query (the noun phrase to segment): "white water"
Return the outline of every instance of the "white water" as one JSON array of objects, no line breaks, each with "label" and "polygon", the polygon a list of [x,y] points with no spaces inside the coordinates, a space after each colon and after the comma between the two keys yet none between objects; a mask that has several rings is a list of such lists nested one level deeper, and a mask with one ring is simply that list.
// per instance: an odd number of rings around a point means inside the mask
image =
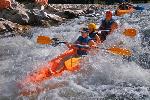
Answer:
[{"label": "white water", "polygon": [[[138,100],[150,100],[150,70],[144,68],[138,64],[138,55],[144,53],[150,53],[148,47],[142,48],[140,35],[133,39],[126,37],[121,34],[124,28],[131,27],[139,29],[138,34],[144,34],[143,31],[149,29],[150,25],[149,11],[146,10],[142,12],[136,12],[132,15],[126,15],[122,18],[123,17],[116,17],[120,27],[116,32],[109,36],[107,39],[100,47],[108,48],[122,40],[124,44],[120,46],[128,48],[126,49],[134,50],[133,55],[133,60],[129,61],[120,56],[109,53],[104,50],[99,50],[96,56],[88,55],[86,62],[82,63],[82,67],[80,71],[75,73],[70,73],[66,72],[60,77],[45,81],[41,85],[45,86],[50,85],[56,88],[48,91],[43,92],[37,95],[26,97],[18,96],[19,89],[16,85],[17,81],[21,80],[27,74],[41,66],[45,64],[50,60],[54,58],[61,53],[68,49],[65,45],[61,45],[56,47],[53,47],[49,45],[40,45],[36,43],[37,36],[42,35],[46,35],[50,37],[59,37],[63,41],[74,42],[78,37],[80,35],[79,30],[82,27],[86,26],[88,22],[97,22],[99,25],[99,18],[103,17],[101,14],[98,19],[97,17],[93,18],[83,17],[83,16],[78,19],[74,19],[56,27],[44,28],[35,28],[32,30],[33,36],[31,39],[26,38],[18,36],[19,37],[12,37],[0,39],[0,86],[0,100],[36,100],[98,100],[96,99],[123,100],[121,99],[129,100],[133,99]],[[63,88],[58,86],[63,85]]]}]

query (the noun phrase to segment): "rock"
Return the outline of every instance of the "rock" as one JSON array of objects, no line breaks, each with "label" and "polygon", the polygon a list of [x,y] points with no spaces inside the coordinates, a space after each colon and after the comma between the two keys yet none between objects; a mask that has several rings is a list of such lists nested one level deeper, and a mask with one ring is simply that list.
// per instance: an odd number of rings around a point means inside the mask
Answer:
[{"label": "rock", "polygon": [[48,7],[45,7],[44,11],[46,11],[48,13],[60,12],[58,11],[60,10],[50,5],[46,6]]},{"label": "rock", "polygon": [[22,24],[27,24],[29,19],[29,17],[25,11],[21,8],[18,9],[20,10],[16,9],[10,10],[8,9],[2,10],[1,14],[0,12],[0,17],[13,22],[15,23]]},{"label": "rock", "polygon": [[51,14],[47,14],[47,16],[45,11],[46,18],[47,17],[51,20],[57,21],[58,22],[62,22],[63,20],[64,19],[58,16],[59,15]]},{"label": "rock", "polygon": [[58,22],[63,22],[61,21],[65,20],[57,15],[53,14],[49,14],[47,13],[43,10],[41,11],[37,9],[34,9],[30,12],[29,13],[30,18],[29,23],[32,25],[43,25],[43,22],[46,23],[42,20],[47,20],[47,21],[51,20],[55,22],[55,23]]},{"label": "rock", "polygon": [[22,25],[16,24],[15,29],[16,33],[21,35],[27,32],[31,27],[28,25]]},{"label": "rock", "polygon": [[[18,34],[22,35],[22,33],[26,33],[30,28],[30,26],[19,25],[19,24],[11,22],[12,21],[4,20],[3,18],[3,21],[0,21],[0,32],[2,36],[4,33],[5,32],[12,32],[13,31],[17,33]],[[6,36],[3,37],[8,37],[6,33]],[[12,36],[12,35],[8,35],[11,36]],[[14,36],[15,35],[13,35],[13,36]]]},{"label": "rock", "polygon": [[67,17],[69,19],[75,18],[82,14],[84,14],[83,10],[65,10],[64,13]]},{"label": "rock", "polygon": [[43,25],[42,24],[41,20],[44,18],[40,13],[40,10],[36,9],[32,9],[34,10],[31,10],[27,12],[29,16],[30,19],[29,20],[28,24],[35,26]]},{"label": "rock", "polygon": [[6,27],[7,31],[12,32],[10,31],[14,31],[15,27],[15,24],[11,23],[7,22],[9,23],[4,23],[2,24]]},{"label": "rock", "polygon": [[87,14],[94,13],[94,10],[92,9],[86,9],[85,12]]},{"label": "rock", "polygon": [[0,22],[0,32],[2,32],[6,31],[6,27],[4,26],[2,22]]},{"label": "rock", "polygon": [[[14,2],[13,9],[8,9],[2,10],[0,14],[0,18],[4,18],[2,19],[0,19],[1,22],[4,19],[11,21],[18,24],[25,25],[42,26],[50,26],[47,24],[53,24],[51,25],[64,21],[65,17],[66,19],[70,19],[75,18],[81,15],[85,14],[84,10],[85,11],[86,11],[86,13],[90,13],[94,11],[95,8],[96,10],[96,6],[84,5],[65,5],[59,4],[56,5],[54,4],[42,6],[44,7],[42,9],[41,5],[34,3],[30,3],[23,5],[25,4],[20,4],[16,2]],[[15,28],[7,24],[3,24],[6,28],[6,29],[10,31],[15,29],[12,28]],[[4,27],[2,27],[2,28],[3,31]],[[82,9],[84,9],[83,10],[79,10]],[[2,26],[2,23],[1,25]]]},{"label": "rock", "polygon": [[6,19],[0,18],[0,21],[4,21]]},{"label": "rock", "polygon": [[[14,31],[16,26],[16,23],[10,22],[12,21],[5,20],[0,22],[2,26],[1,27],[1,28],[6,29],[2,31],[10,31],[8,32],[13,31]],[[6,28],[4,28],[4,27],[5,27]]]}]

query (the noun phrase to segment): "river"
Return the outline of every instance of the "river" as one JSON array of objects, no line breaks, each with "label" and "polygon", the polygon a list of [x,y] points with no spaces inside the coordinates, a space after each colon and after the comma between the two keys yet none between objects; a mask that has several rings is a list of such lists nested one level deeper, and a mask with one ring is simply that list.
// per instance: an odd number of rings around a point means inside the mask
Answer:
[{"label": "river", "polygon": [[[2,38],[0,40],[0,100],[102,100],[149,100],[150,98],[150,50],[149,46],[150,42],[150,18],[149,16],[150,12],[150,8],[149,4],[142,4],[147,9],[143,11],[137,11],[131,14],[126,15],[122,17],[114,17],[117,21],[120,27],[111,35],[107,39],[99,48],[108,48],[117,43],[123,40],[123,45],[120,47],[124,47],[132,51],[132,57],[124,57],[117,55],[112,54],[100,49],[95,56],[91,55],[86,56],[88,59],[83,63],[80,71],[74,73],[64,72],[62,76],[60,77],[53,78],[42,83],[41,86],[45,86],[49,85],[55,86],[55,88],[41,93],[33,96],[18,96],[19,90],[16,84],[20,80],[33,70],[34,70],[45,64],[49,61],[65,51],[68,48],[62,44],[58,46],[54,47],[50,45],[41,45],[36,43],[37,36],[41,35],[45,35],[51,37],[58,37],[63,41],[67,41],[73,43],[77,39],[80,34],[79,29],[85,26],[90,22],[96,22],[99,26],[100,21],[103,17],[103,11],[106,9],[100,9],[94,13],[86,16],[82,16],[65,22],[60,25],[47,28],[34,27],[31,31],[32,37],[24,37],[18,36],[14,37]],[[135,38],[131,38],[123,35],[122,33],[124,28],[132,28],[138,29],[138,34]],[[59,85],[64,85],[60,88]]]}]

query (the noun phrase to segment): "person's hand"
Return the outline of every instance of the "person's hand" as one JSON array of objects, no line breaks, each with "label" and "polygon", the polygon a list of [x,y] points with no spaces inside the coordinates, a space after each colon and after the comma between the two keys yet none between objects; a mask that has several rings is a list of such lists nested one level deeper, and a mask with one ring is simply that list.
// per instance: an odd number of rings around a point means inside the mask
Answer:
[{"label": "person's hand", "polygon": [[69,49],[70,48],[73,46],[69,43],[66,43],[66,45]]},{"label": "person's hand", "polygon": [[96,45],[93,45],[89,48],[93,49],[98,48]]}]

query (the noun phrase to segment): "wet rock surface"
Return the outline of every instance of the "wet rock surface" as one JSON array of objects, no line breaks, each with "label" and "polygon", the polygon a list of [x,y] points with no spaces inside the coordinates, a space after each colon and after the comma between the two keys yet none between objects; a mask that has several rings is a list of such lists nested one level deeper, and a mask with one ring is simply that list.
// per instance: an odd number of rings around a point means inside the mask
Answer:
[{"label": "wet rock surface", "polygon": [[[79,5],[63,4],[65,5],[59,4],[54,4],[43,6],[37,5],[39,4],[31,3],[21,4],[17,2],[14,2],[12,6],[12,8],[6,9],[1,10],[0,17],[0,31],[1,35],[5,33],[6,32],[19,31],[19,33],[23,33],[25,30],[29,30],[30,29],[25,29],[28,28],[25,26],[28,25],[33,26],[37,26],[48,27],[52,25],[56,25],[63,22],[68,19],[76,18],[81,15],[85,15],[85,14],[93,12],[99,5]],[[22,28],[20,28],[21,26]]]}]

